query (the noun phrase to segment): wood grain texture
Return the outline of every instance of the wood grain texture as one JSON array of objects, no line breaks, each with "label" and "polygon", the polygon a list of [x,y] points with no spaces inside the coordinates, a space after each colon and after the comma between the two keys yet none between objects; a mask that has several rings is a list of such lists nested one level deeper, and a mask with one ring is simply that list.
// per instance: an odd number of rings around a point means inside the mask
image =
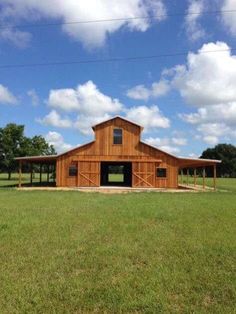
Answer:
[{"label": "wood grain texture", "polygon": [[[95,141],[82,146],[58,157],[57,164],[57,186],[84,186],[91,187],[100,185],[100,177],[101,161],[132,161],[132,187],[139,187],[175,188],[178,186],[178,159],[140,141],[141,127],[119,118],[115,118],[95,127]],[[123,132],[123,144],[113,144],[113,128],[122,128]],[[78,177],[69,177],[69,167],[72,162],[78,162]],[[156,167],[167,168],[167,178],[156,178]]]}]

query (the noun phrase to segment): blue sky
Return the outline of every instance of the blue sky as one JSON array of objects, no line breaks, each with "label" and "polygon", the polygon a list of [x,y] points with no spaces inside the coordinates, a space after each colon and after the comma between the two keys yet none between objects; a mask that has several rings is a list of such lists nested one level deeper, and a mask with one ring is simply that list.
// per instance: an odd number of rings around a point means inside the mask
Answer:
[{"label": "blue sky", "polygon": [[[186,55],[157,58],[147,60],[44,66],[0,68],[0,127],[11,122],[25,125],[27,136],[42,134],[59,152],[92,139],[91,125],[118,114],[134,121],[146,127],[142,139],[160,148],[181,156],[198,156],[207,147],[211,147],[221,142],[236,144],[236,59],[235,55],[236,13],[227,11],[236,9],[236,0],[212,1],[202,0],[180,1],[142,0],[121,0],[117,6],[117,1],[113,0],[64,1],[60,0],[23,0],[18,3],[12,0],[2,0],[0,6],[0,37],[0,51],[1,65],[10,64],[21,64],[133,57],[188,52]],[[148,15],[150,19],[139,19],[79,24],[69,24],[75,21],[86,21],[123,18]],[[38,24],[48,24],[52,23],[67,23],[63,25],[34,27],[21,27],[13,25]],[[221,11],[220,14],[204,14],[205,11]],[[190,13],[186,15],[172,16],[177,13]]]}]

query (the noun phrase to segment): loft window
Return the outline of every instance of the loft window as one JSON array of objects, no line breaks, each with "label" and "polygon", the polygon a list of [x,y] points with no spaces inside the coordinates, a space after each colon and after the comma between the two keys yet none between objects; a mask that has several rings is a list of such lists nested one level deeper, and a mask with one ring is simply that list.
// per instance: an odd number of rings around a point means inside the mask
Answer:
[{"label": "loft window", "polygon": [[165,168],[157,168],[156,171],[156,176],[160,178],[166,178],[167,176],[167,169]]},{"label": "loft window", "polygon": [[115,128],[117,129],[113,129],[113,144],[122,144],[122,129],[121,129]]},{"label": "loft window", "polygon": [[77,164],[76,163],[72,163],[69,167],[69,175],[70,177],[77,176],[78,171]]}]

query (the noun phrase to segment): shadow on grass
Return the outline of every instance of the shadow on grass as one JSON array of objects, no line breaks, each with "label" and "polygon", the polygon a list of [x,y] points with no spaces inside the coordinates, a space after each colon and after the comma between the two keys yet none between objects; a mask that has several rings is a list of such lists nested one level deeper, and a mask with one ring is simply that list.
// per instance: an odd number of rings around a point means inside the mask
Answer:
[{"label": "shadow on grass", "polygon": [[[56,185],[56,183],[54,182],[45,182],[39,183],[41,182],[36,182],[32,184],[30,183],[23,183],[22,182],[21,187],[55,187]],[[10,182],[7,184],[2,184],[0,187],[1,188],[14,188],[18,187],[18,183],[10,183]],[[6,181],[8,181],[7,179]]]}]

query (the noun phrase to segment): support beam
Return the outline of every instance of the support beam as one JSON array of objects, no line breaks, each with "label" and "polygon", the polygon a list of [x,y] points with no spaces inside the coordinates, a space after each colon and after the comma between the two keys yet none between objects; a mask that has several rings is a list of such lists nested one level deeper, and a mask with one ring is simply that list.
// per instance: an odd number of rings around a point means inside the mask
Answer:
[{"label": "support beam", "polygon": [[181,169],[181,184],[183,184],[183,169]]},{"label": "support beam", "polygon": [[31,162],[30,164],[30,184],[32,187],[33,183],[33,166]]},{"label": "support beam", "polygon": [[50,165],[48,163],[47,168],[47,183],[49,183],[49,177],[50,169]]},{"label": "support beam", "polygon": [[205,180],[206,172],[205,167],[203,167],[203,189],[205,189]]},{"label": "support beam", "polygon": [[187,170],[187,185],[189,185],[189,167]]},{"label": "support beam", "polygon": [[42,183],[42,164],[40,164],[40,183]]},{"label": "support beam", "polygon": [[19,176],[18,187],[20,188],[22,185],[22,162],[20,159],[19,164]]},{"label": "support beam", "polygon": [[215,191],[216,189],[216,175],[217,177],[216,172],[216,165],[214,165],[213,168],[213,187]]},{"label": "support beam", "polygon": [[196,186],[196,176],[197,178],[196,168],[194,168],[194,186]]}]

